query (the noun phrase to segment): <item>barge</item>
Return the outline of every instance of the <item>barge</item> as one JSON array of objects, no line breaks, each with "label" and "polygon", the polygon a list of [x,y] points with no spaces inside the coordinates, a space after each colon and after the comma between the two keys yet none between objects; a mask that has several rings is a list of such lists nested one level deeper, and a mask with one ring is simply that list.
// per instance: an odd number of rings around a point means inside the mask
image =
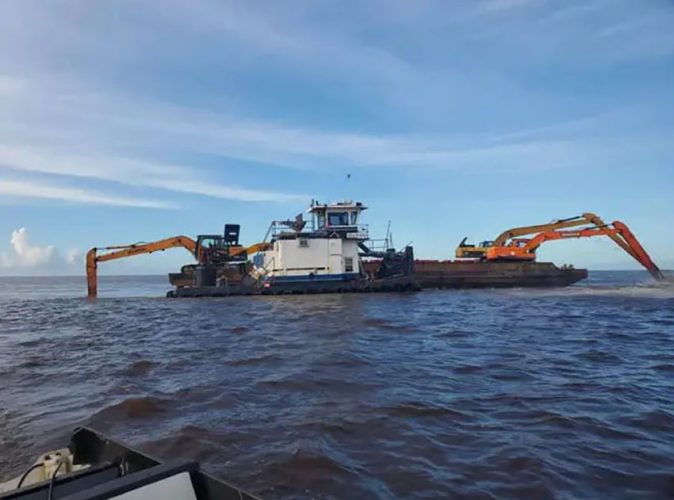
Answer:
[{"label": "barge", "polygon": [[459,261],[415,260],[413,277],[421,288],[496,288],[519,287],[562,287],[571,285],[588,277],[588,269],[577,269],[571,266],[558,267],[552,263],[546,262],[517,262]]},{"label": "barge", "polygon": [[466,244],[465,238],[456,250],[457,260],[415,260],[411,245],[396,251],[388,235],[385,240],[371,240],[368,227],[360,219],[367,208],[362,203],[349,201],[324,204],[313,200],[307,212],[308,220],[300,213],[293,219],[272,222],[262,242],[244,247],[240,242],[240,225],[226,224],[223,234],[201,235],[194,240],[186,236],[177,236],[153,242],[91,249],[87,255],[87,279],[89,297],[97,295],[97,267],[100,262],[179,247],[183,247],[191,253],[196,263],[183,266],[180,272],[169,274],[169,282],[175,288],[166,295],[170,297],[217,297],[237,295],[263,295],[390,292],[416,291],[428,288],[566,287],[587,278],[588,270],[536,261],[536,251],[542,243],[561,239],[607,236],[647,269],[657,281],[665,277],[626,225],[618,220],[608,224],[592,213],[539,225],[510,228],[494,240],[475,245]]},{"label": "barge", "polygon": [[[313,202],[308,211],[311,220],[305,221],[300,214],[293,220],[273,221],[267,234],[270,242],[259,249],[249,260],[226,266],[184,266],[180,273],[170,273],[169,282],[176,288],[167,294],[168,297],[216,297],[236,295],[264,295],[414,291],[429,288],[534,287],[568,286],[587,277],[587,270],[565,266],[560,268],[551,263],[498,261],[492,262],[477,259],[443,260],[414,260],[412,246],[397,252],[387,236],[381,250],[374,250],[367,226],[360,223],[361,213],[367,208],[361,203],[345,202],[330,204],[321,204]],[[239,245],[238,226],[229,225],[227,231],[231,236],[230,245]]]}]

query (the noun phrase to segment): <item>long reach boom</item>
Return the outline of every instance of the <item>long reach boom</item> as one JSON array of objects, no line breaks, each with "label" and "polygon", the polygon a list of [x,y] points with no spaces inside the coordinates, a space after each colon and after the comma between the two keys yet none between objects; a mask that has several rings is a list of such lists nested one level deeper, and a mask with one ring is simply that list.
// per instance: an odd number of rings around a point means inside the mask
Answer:
[{"label": "long reach boom", "polygon": [[[455,253],[457,258],[485,258],[488,248],[493,247],[501,247],[507,245],[508,241],[514,238],[546,231],[589,225],[601,226],[605,225],[602,219],[594,213],[586,212],[581,215],[564,219],[554,220],[548,223],[517,227],[505,230],[492,241],[486,241],[479,245],[467,245],[464,239],[456,249]],[[622,242],[616,239],[616,243],[622,246]],[[629,248],[623,247],[626,251],[630,252]]]},{"label": "long reach boom", "polygon": [[536,251],[542,243],[553,240],[602,236],[608,236],[645,268],[657,280],[664,280],[665,276],[654,262],[636,237],[626,225],[619,221],[615,221],[611,224],[584,228],[575,231],[565,230],[555,230],[542,232],[530,239],[516,239],[506,246],[494,246],[487,249],[486,259],[493,261],[502,260],[525,261],[532,261],[536,259]]},{"label": "long reach boom", "polygon": [[[161,251],[171,248],[182,247],[186,249],[197,258],[197,243],[189,237],[183,236],[176,236],[149,243],[144,243],[97,248],[95,247],[89,250],[86,256],[86,266],[88,293],[89,297],[97,297],[97,263],[102,262]],[[98,250],[105,250],[110,252],[102,255],[98,255]]]},{"label": "long reach boom", "polygon": [[[232,258],[244,258],[249,255],[269,248],[269,243],[263,242],[246,247],[239,245],[238,241],[233,244],[225,244],[222,235],[199,235],[196,241],[186,236],[180,235],[148,243],[139,243],[127,245],[110,246],[98,248],[94,247],[88,251],[86,258],[86,266],[88,297],[97,297],[97,271],[98,263],[166,250],[166,249],[182,247],[189,251],[197,262],[201,264],[215,263],[224,260],[228,260]],[[108,252],[99,255],[100,249]]]}]

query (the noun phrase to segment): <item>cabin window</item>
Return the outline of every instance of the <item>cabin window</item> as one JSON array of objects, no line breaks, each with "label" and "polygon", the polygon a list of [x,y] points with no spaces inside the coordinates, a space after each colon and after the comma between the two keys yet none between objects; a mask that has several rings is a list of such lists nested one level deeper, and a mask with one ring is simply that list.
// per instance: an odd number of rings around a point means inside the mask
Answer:
[{"label": "cabin window", "polygon": [[353,272],[353,258],[351,257],[345,257],[344,260],[345,267],[344,272],[349,273]]},{"label": "cabin window", "polygon": [[328,214],[328,226],[349,226],[349,221],[348,212],[333,212]]},{"label": "cabin window", "polygon": [[351,225],[356,225],[357,223],[358,216],[358,212],[354,212],[351,212]]},{"label": "cabin window", "polygon": [[300,238],[299,241],[299,247],[307,247],[309,246],[309,242],[308,239],[304,238]]},{"label": "cabin window", "polygon": [[325,215],[321,213],[318,213],[316,219],[318,228],[322,228],[325,227]]}]

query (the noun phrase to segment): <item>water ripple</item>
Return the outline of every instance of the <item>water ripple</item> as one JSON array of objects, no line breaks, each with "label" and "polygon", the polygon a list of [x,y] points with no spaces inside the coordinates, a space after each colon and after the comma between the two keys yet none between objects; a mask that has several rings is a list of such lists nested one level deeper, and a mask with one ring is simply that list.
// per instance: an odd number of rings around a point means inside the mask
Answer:
[{"label": "water ripple", "polygon": [[164,278],[101,278],[103,297],[97,301],[82,300],[83,281],[69,278],[0,279],[0,476],[18,473],[42,450],[61,445],[75,425],[89,424],[162,458],[195,458],[215,474],[267,498],[487,498],[666,497],[674,495],[674,353],[674,292],[666,286],[648,286],[642,274],[598,273],[584,286],[555,290],[439,291],[413,295],[258,297],[186,301],[161,299],[166,289]]}]

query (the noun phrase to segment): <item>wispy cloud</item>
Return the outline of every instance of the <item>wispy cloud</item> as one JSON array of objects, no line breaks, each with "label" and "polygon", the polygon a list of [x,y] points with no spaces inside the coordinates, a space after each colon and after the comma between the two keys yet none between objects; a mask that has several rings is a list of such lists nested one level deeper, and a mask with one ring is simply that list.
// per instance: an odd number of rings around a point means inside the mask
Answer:
[{"label": "wispy cloud", "polygon": [[[0,165],[16,171],[34,172],[71,177],[76,177],[108,181],[134,186],[141,186],[183,193],[201,195],[224,199],[254,202],[259,201],[274,201],[307,200],[307,195],[297,195],[241,188],[198,179],[199,172],[195,169],[179,165],[158,163],[116,156],[83,156],[71,155],[58,149],[51,150],[26,147],[7,146],[0,144]],[[101,204],[118,205],[126,204],[123,199],[101,197],[97,194],[91,197],[92,200],[102,199]],[[88,196],[82,192],[79,196],[71,197],[72,201],[88,203]],[[170,206],[170,203],[148,202],[150,205],[136,204],[127,204],[131,206]],[[202,173],[202,178],[206,178],[208,174]]]},{"label": "wispy cloud", "polygon": [[[0,6],[0,95],[10,97],[0,100],[0,166],[25,174],[37,173],[58,176],[60,184],[38,189],[31,178],[15,196],[60,197],[89,204],[94,197],[111,205],[144,201],[107,194],[105,185],[92,197],[78,185],[85,179],[109,182],[113,193],[121,186],[149,188],[169,206],[175,193],[242,201],[289,201],[306,199],[312,194],[270,188],[265,174],[255,170],[260,166],[323,172],[331,168],[397,167],[496,170],[503,168],[531,169],[586,166],[590,160],[606,163],[620,153],[634,156],[650,138],[642,134],[624,142],[625,134],[609,138],[590,133],[559,133],[562,124],[584,119],[585,111],[552,110],[547,103],[548,83],[533,91],[519,84],[519,68],[524,63],[568,65],[614,63],[618,57],[636,61],[673,54],[672,10],[660,4],[636,8],[629,1],[571,1],[561,6],[543,0],[486,0],[469,6],[435,1],[411,8],[403,2],[355,3],[297,1],[293,10],[269,3],[264,10],[248,2],[168,0],[160,9],[154,1],[120,2],[116,8],[134,13],[122,24],[98,4],[72,2],[65,13],[57,4],[45,6],[11,0]],[[303,104],[300,94],[308,89],[339,104],[345,94],[355,99],[352,110],[331,109],[332,121],[306,104],[300,110],[276,97],[276,86],[291,74],[293,82],[285,93]],[[568,102],[576,98],[559,83],[552,82]],[[249,162],[248,176],[231,167],[236,162]],[[231,96],[228,78],[241,79]],[[258,85],[256,91],[245,88],[250,78]],[[16,28],[16,17],[24,18],[25,29]],[[180,77],[190,75],[186,93]],[[257,105],[260,96],[274,106]],[[530,129],[545,130],[531,138]],[[188,63],[179,56],[189,52]]]},{"label": "wispy cloud", "polygon": [[50,200],[63,202],[124,207],[153,208],[160,209],[175,208],[174,205],[161,201],[148,200],[128,197],[114,196],[99,191],[69,187],[63,187],[46,184],[41,182],[29,181],[0,180],[0,195],[8,197]]},{"label": "wispy cloud", "polygon": [[[662,141],[654,140],[652,131],[635,128],[634,117],[639,115],[636,110],[601,113],[572,120],[553,122],[529,129],[517,129],[504,134],[490,133],[459,134],[437,133],[379,134],[346,132],[294,126],[265,120],[253,120],[226,114],[155,103],[148,106],[110,96],[103,99],[100,93],[96,100],[86,104],[87,113],[77,113],[72,110],[59,112],[52,119],[60,124],[59,129],[52,123],[0,123],[4,137],[14,137],[16,145],[0,144],[0,166],[19,171],[101,180],[126,185],[220,198],[247,201],[306,201],[311,195],[251,189],[220,183],[216,179],[227,172],[227,163],[234,160],[321,173],[347,164],[352,168],[385,167],[449,169],[465,171],[469,168],[482,172],[510,169],[538,171],[553,168],[584,168],[610,165],[617,157],[632,158],[645,153],[647,157],[663,154]],[[147,149],[180,156],[197,154],[216,155],[226,166],[205,168],[145,159]],[[602,130],[610,122],[613,132]],[[119,117],[113,113],[115,109],[122,111]],[[91,152],[89,144],[95,144],[96,150]],[[655,139],[663,138],[661,130]]]}]

